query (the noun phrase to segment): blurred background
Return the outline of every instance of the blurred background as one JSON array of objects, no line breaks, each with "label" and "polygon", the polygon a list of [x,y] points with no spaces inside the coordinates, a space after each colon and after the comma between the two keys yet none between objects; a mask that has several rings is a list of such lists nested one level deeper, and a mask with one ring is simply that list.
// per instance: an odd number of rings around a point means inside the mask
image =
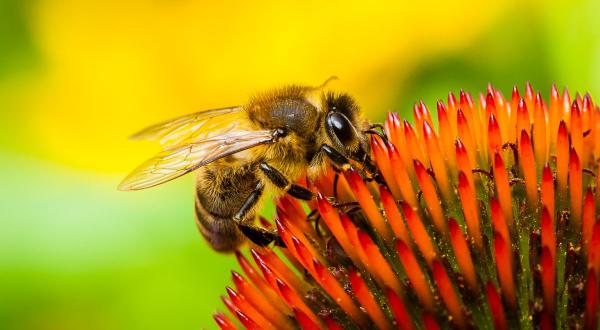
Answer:
[{"label": "blurred background", "polygon": [[528,80],[547,97],[552,82],[571,90],[588,91],[600,99],[600,5],[598,1],[529,2],[508,1],[480,2],[418,1],[373,7],[347,1],[302,3],[165,0],[129,1],[101,0],[0,0],[0,272],[0,329],[185,329],[214,328],[211,313],[223,308],[218,297],[230,283],[229,269],[236,268],[233,256],[219,255],[209,250],[195,229],[192,203],[193,179],[189,176],[154,189],[132,193],[118,192],[115,186],[128,171],[158,150],[156,145],[127,141],[127,135],[149,124],[192,111],[243,103],[254,92],[291,82],[316,85],[332,74],[341,77],[335,88],[353,93],[371,120],[382,120],[389,109],[409,114],[414,102],[423,98],[431,108],[451,90],[483,91],[489,81],[508,95],[513,84],[523,87]]}]

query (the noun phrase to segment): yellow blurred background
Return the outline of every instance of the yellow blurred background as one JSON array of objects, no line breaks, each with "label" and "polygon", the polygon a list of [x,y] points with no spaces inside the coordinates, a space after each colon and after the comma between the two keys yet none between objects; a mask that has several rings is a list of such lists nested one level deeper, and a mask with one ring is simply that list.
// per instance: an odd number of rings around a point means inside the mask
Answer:
[{"label": "yellow blurred background", "polygon": [[148,0],[144,1],[0,0],[0,278],[0,329],[184,329],[215,328],[210,315],[218,308],[223,309],[218,298],[229,281],[229,269],[236,268],[233,258],[210,251],[197,232],[192,218],[192,180],[189,176],[150,190],[133,193],[116,192],[117,182],[137,164],[158,150],[154,145],[126,141],[129,134],[151,123],[193,111],[243,103],[252,93],[286,83],[318,84],[333,74],[341,78],[335,87],[353,93],[371,120],[381,120],[389,109],[409,114],[413,103],[422,98],[431,106],[451,90],[465,89],[477,93],[490,82],[507,94],[514,83],[522,87],[527,80],[547,96],[551,83],[600,96],[600,5],[598,1],[529,2],[507,1],[483,2],[449,1],[389,2],[374,6],[358,1],[321,2]]}]

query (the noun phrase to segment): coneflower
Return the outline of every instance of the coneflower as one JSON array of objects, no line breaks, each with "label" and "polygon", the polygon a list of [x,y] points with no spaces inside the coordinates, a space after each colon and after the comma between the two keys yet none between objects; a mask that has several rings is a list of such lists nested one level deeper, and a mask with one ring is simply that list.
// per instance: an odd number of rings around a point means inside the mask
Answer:
[{"label": "coneflower", "polygon": [[[468,93],[461,91],[458,98],[450,92],[447,103],[437,102],[437,130],[432,114],[423,102],[415,104],[413,124],[393,112],[388,115],[381,136],[374,135],[371,140],[373,158],[379,172],[377,181],[361,171],[360,166],[340,173],[333,172],[309,184],[318,194],[318,198],[304,206],[288,196],[278,199],[275,226],[287,248],[270,249],[252,248],[249,252],[236,254],[244,275],[232,271],[234,288],[229,288],[222,300],[241,325],[249,329],[286,328],[321,329],[370,328],[436,329],[441,328],[598,328],[600,253],[600,223],[597,218],[600,148],[600,111],[589,95],[571,97],[566,90],[561,94],[553,85],[548,104],[528,83],[523,96],[516,87],[508,100],[490,85],[477,103]],[[222,312],[213,316],[221,329],[235,329],[238,325]]]}]

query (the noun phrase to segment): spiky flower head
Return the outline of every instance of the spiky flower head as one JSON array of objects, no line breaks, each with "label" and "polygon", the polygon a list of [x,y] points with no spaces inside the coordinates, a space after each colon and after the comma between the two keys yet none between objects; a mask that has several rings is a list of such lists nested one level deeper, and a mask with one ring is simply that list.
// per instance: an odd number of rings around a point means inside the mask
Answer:
[{"label": "spiky flower head", "polygon": [[[251,258],[238,251],[237,257],[245,276],[232,271],[235,289],[227,288],[228,296],[221,299],[245,328],[379,328],[427,329],[448,328],[597,328],[599,299],[598,276],[600,269],[600,223],[595,216],[599,197],[600,111],[589,95],[571,97],[567,91],[561,93],[553,86],[548,104],[528,83],[523,97],[515,87],[508,99],[492,87],[475,102],[470,94],[461,91],[458,99],[451,92],[446,103],[438,102],[436,120],[423,102],[415,104],[413,125],[392,112],[388,115],[382,134],[371,138],[372,155],[379,172],[369,176],[357,163],[355,168],[339,173],[333,172],[310,184],[320,195],[305,206],[286,196],[277,201],[276,229],[287,247],[278,249],[250,249]],[[214,318],[222,329],[233,329],[237,326],[225,314],[217,313]]]}]

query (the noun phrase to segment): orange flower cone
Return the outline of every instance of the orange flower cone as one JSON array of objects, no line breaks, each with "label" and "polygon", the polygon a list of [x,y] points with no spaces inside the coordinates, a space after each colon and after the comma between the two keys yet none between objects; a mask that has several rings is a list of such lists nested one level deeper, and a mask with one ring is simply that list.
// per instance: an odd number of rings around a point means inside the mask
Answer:
[{"label": "orange flower cone", "polygon": [[221,329],[235,329],[240,326],[251,329],[285,328],[320,329],[378,328],[383,329],[489,328],[504,329],[598,328],[600,253],[600,223],[596,217],[600,197],[598,163],[600,159],[600,110],[589,95],[572,97],[553,88],[548,103],[528,83],[523,97],[515,87],[509,100],[491,86],[475,101],[471,94],[461,91],[457,99],[451,92],[447,104],[437,102],[437,116],[432,116],[422,101],[414,107],[414,126],[394,112],[388,115],[382,136],[371,139],[373,160],[384,182],[377,184],[359,166],[339,174],[332,171],[310,185],[319,197],[306,205],[286,196],[277,201],[278,211],[274,223],[287,248],[251,248],[249,253],[237,252],[244,275],[233,271],[233,286],[222,299],[232,316],[218,312],[213,316]]}]

